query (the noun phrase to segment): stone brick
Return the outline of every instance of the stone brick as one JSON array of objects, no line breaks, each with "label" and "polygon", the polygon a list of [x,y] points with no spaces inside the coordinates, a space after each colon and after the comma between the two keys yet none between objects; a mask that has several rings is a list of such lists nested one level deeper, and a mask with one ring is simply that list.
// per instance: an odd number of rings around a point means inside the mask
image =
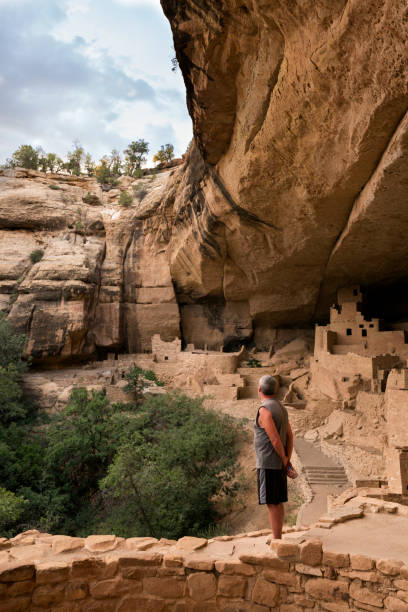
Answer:
[{"label": "stone brick", "polygon": [[187,581],[189,593],[191,598],[196,601],[201,601],[206,600],[211,598],[215,595],[217,586],[217,582],[215,577],[213,574],[209,574],[202,572],[190,574]]},{"label": "stone brick", "polygon": [[141,566],[136,567],[125,567],[121,568],[120,573],[123,578],[128,579],[137,580],[141,580],[146,577],[151,577],[157,575],[158,568],[154,567],[149,567],[145,568]]},{"label": "stone brick", "polygon": [[62,584],[51,584],[47,585],[37,586],[33,593],[32,598],[32,602],[36,605],[45,607],[63,601],[64,597],[65,584],[61,583]]},{"label": "stone brick", "polygon": [[106,566],[105,562],[101,559],[94,559],[86,559],[74,560],[72,564],[71,573],[72,578],[76,578],[83,579],[89,577],[104,577],[106,570]]},{"label": "stone brick", "polygon": [[93,598],[98,599],[103,599],[107,598],[120,597],[132,591],[136,594],[142,590],[142,583],[134,580],[127,580],[119,578],[110,579],[94,582],[90,584],[90,593]]},{"label": "stone brick", "polygon": [[316,566],[321,564],[322,554],[322,544],[320,540],[308,540],[300,545],[300,559],[301,563],[311,566]]},{"label": "stone brick", "polygon": [[246,579],[239,576],[234,576],[220,575],[218,582],[218,594],[233,598],[233,597],[240,598],[244,597],[245,592],[247,583]]},{"label": "stone brick", "polygon": [[393,581],[393,583],[396,588],[400,590],[408,591],[408,580],[402,579],[397,579]]},{"label": "stone brick", "polygon": [[295,561],[299,560],[299,556],[300,552],[299,549],[299,545],[295,543],[282,540],[272,540],[270,546],[271,550],[274,551],[279,558],[289,561]]},{"label": "stone brick", "polygon": [[218,572],[230,575],[237,575],[252,576],[257,572],[253,566],[237,561],[232,560],[230,561],[218,561],[215,563],[215,567]]},{"label": "stone brick", "polygon": [[384,600],[384,604],[385,608],[391,612],[407,612],[408,608],[407,604],[399,599],[395,597],[389,596]]},{"label": "stone brick", "polygon": [[117,608],[116,612],[161,612],[165,609],[166,602],[155,599],[138,598],[132,597],[126,597],[120,604]]},{"label": "stone brick", "polygon": [[159,553],[152,552],[146,551],[141,551],[131,555],[122,557],[119,558],[119,565],[120,569],[124,567],[147,566],[157,566],[161,564],[163,558],[163,554]]},{"label": "stone brick", "polygon": [[37,584],[45,584],[62,582],[67,580],[70,572],[70,566],[66,563],[50,562],[45,563],[41,563],[37,564],[36,569],[36,580]]},{"label": "stone brick", "polygon": [[163,567],[159,567],[157,570],[156,575],[161,577],[162,576],[183,576],[187,573],[184,567],[175,567],[171,568]]},{"label": "stone brick", "polygon": [[298,595],[294,594],[294,600],[296,604],[300,607],[309,609],[314,608],[315,604],[315,602],[307,598],[303,595]]},{"label": "stone brick", "polygon": [[383,603],[384,597],[381,593],[375,592],[371,590],[366,587],[362,587],[360,580],[354,580],[350,585],[350,596],[354,599],[359,602],[365,603],[373,606],[382,607]]},{"label": "stone brick", "polygon": [[177,541],[176,548],[185,551],[195,551],[204,547],[207,546],[208,540],[204,538],[200,538],[188,536],[184,536]]},{"label": "stone brick", "polygon": [[81,607],[82,612],[115,612],[117,604],[117,600],[102,601],[100,600],[87,601],[87,602],[83,604],[82,609]]},{"label": "stone brick", "polygon": [[350,560],[351,568],[355,570],[370,571],[374,566],[374,560],[369,557],[362,555],[355,554],[350,556]]},{"label": "stone brick", "polygon": [[262,578],[258,578],[253,589],[252,594],[252,600],[257,603],[268,606],[269,607],[273,607],[277,605],[279,598],[279,587],[275,584],[268,581]]},{"label": "stone brick", "polygon": [[65,588],[65,597],[70,601],[81,600],[86,598],[89,590],[88,585],[86,582],[81,581],[77,581],[69,582]]},{"label": "stone brick", "polygon": [[275,554],[271,553],[264,553],[266,554],[257,555],[243,554],[239,556],[240,561],[250,564],[255,565],[263,566],[283,571],[289,571],[289,562],[279,559]]},{"label": "stone brick", "polygon": [[396,592],[396,594],[398,598],[403,600],[404,601],[408,603],[408,592],[400,590]]},{"label": "stone brick", "polygon": [[13,582],[31,580],[34,576],[35,568],[34,564],[30,563],[26,563],[12,562],[13,563],[2,564],[0,567],[0,582]]},{"label": "stone brick", "polygon": [[265,570],[262,575],[266,580],[279,584],[289,586],[296,587],[300,587],[300,577],[294,573],[286,572],[282,572],[274,570]]},{"label": "stone brick", "polygon": [[375,583],[380,581],[382,577],[378,573],[374,571],[368,572],[370,571],[356,571],[340,570],[339,575],[346,578],[353,579],[358,579],[362,581]]},{"label": "stone brick", "polygon": [[402,566],[404,565],[402,561],[387,559],[382,559],[376,563],[377,569],[383,573],[387,575],[393,576],[399,574]]},{"label": "stone brick", "polygon": [[323,600],[330,598],[335,598],[337,594],[340,598],[348,592],[348,583],[321,578],[311,579],[306,582],[305,588],[305,592],[316,599]]},{"label": "stone brick", "polygon": [[84,538],[79,538],[61,535],[59,536],[55,536],[51,539],[52,545],[52,551],[54,554],[58,554],[70,552],[84,547]]},{"label": "stone brick", "polygon": [[164,565],[167,567],[181,567],[183,564],[184,560],[183,556],[182,556],[178,554],[177,555],[173,554],[166,554],[164,557]]},{"label": "stone brick", "polygon": [[306,565],[302,563],[297,563],[295,566],[296,572],[303,574],[310,575],[318,577],[322,577],[322,569],[319,567]]},{"label": "stone brick", "polygon": [[[59,604],[53,606],[52,611],[53,612],[81,612],[81,607],[80,603],[73,601],[64,601],[63,603]],[[41,609],[41,612],[45,612],[45,610]],[[36,610],[40,610],[39,608],[36,608]]]},{"label": "stone brick", "polygon": [[185,580],[180,578],[172,577],[166,578],[153,577],[143,579],[143,588],[144,592],[150,595],[154,595],[161,598],[176,599],[182,597],[184,592]]},{"label": "stone brick", "polygon": [[282,604],[279,609],[280,611],[281,612],[299,612],[299,609],[297,605],[293,604]]},{"label": "stone brick", "polygon": [[0,599],[4,598],[6,596],[7,588],[7,584],[5,583],[0,583]]},{"label": "stone brick", "polygon": [[94,552],[105,552],[110,551],[116,548],[119,542],[118,538],[114,535],[90,535],[85,539],[84,544],[87,549]]},{"label": "stone brick", "polygon": [[319,603],[320,607],[324,610],[328,610],[330,612],[349,612],[350,610],[349,606],[347,603],[338,601],[332,602],[328,602],[320,601]]},{"label": "stone brick", "polygon": [[31,609],[31,596],[21,596],[23,597],[19,597],[6,601],[0,601],[0,612],[23,612]]},{"label": "stone brick", "polygon": [[330,567],[339,568],[349,567],[350,561],[348,554],[326,551],[323,553],[323,557],[322,564]]},{"label": "stone brick", "polygon": [[214,568],[214,559],[198,557],[189,557],[184,561],[184,566],[188,568],[193,569],[204,571],[212,571]]},{"label": "stone brick", "polygon": [[7,590],[7,597],[15,597],[21,595],[31,594],[35,587],[35,583],[32,579],[31,581],[22,581],[10,584]]}]

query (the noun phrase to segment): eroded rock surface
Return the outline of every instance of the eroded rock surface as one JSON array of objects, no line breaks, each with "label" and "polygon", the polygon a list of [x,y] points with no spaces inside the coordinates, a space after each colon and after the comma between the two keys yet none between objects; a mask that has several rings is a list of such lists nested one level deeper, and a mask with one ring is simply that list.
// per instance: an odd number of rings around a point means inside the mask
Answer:
[{"label": "eroded rock surface", "polygon": [[241,311],[241,321],[253,321],[259,329],[309,322],[317,312],[325,314],[336,289],[351,282],[374,283],[405,277],[408,219],[403,203],[407,198],[407,59],[405,48],[408,22],[405,3],[399,0],[361,2],[340,0],[330,3],[320,0],[312,6],[300,0],[267,2],[259,0],[237,4],[231,0],[178,2],[174,0],[162,0],[162,6],[172,26],[178,60],[186,83],[188,108],[192,117],[198,150],[193,151],[176,194],[169,252],[171,272],[181,301],[219,301],[219,316],[230,319],[230,311]]}]

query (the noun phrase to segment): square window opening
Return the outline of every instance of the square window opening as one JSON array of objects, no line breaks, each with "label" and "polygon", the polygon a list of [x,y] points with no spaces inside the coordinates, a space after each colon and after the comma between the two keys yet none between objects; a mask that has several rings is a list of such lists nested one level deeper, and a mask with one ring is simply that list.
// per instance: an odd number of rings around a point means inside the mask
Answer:
[{"label": "square window opening", "polygon": [[346,330],[346,334],[347,336],[351,336],[352,334],[352,329],[348,328]]},{"label": "square window opening", "polygon": [[365,337],[367,336],[367,331],[366,329],[362,329],[362,336]]}]

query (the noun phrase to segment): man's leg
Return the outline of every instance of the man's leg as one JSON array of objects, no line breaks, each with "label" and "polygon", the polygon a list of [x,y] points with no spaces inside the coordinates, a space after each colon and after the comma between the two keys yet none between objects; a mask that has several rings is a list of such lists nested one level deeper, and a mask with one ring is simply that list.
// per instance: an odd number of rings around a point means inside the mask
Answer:
[{"label": "man's leg", "polygon": [[274,539],[281,539],[282,535],[282,531],[284,516],[284,507],[283,502],[279,504],[267,504],[269,515],[271,527],[273,534]]}]

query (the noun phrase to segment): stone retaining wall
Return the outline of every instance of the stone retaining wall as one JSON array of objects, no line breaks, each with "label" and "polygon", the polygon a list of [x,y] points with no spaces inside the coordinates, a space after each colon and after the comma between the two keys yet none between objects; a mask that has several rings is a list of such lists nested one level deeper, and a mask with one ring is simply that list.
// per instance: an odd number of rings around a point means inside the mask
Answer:
[{"label": "stone retaining wall", "polygon": [[[404,612],[408,611],[408,567],[399,561],[374,560],[365,556],[323,551],[320,540],[305,539],[300,544],[286,540],[272,541],[270,550],[257,538],[261,546],[256,545],[255,537],[261,533],[219,538],[207,542],[218,546],[218,555],[211,555],[205,539],[183,538],[177,542],[169,541],[150,542],[148,538],[134,538],[127,540],[113,536],[91,536],[85,539],[41,534],[31,537],[28,532],[10,541],[0,541],[2,559],[8,553],[4,546],[25,547],[25,553],[17,560],[0,563],[0,612],[38,611],[81,612],[190,612],[211,612],[218,609],[227,612],[266,612],[274,610],[285,612],[324,610],[335,612],[358,610]],[[236,539],[247,539],[247,552],[235,556],[222,554],[224,544],[233,552]],[[162,551],[139,549],[151,544],[162,547]],[[50,554],[43,555],[44,546],[49,546]]]}]

